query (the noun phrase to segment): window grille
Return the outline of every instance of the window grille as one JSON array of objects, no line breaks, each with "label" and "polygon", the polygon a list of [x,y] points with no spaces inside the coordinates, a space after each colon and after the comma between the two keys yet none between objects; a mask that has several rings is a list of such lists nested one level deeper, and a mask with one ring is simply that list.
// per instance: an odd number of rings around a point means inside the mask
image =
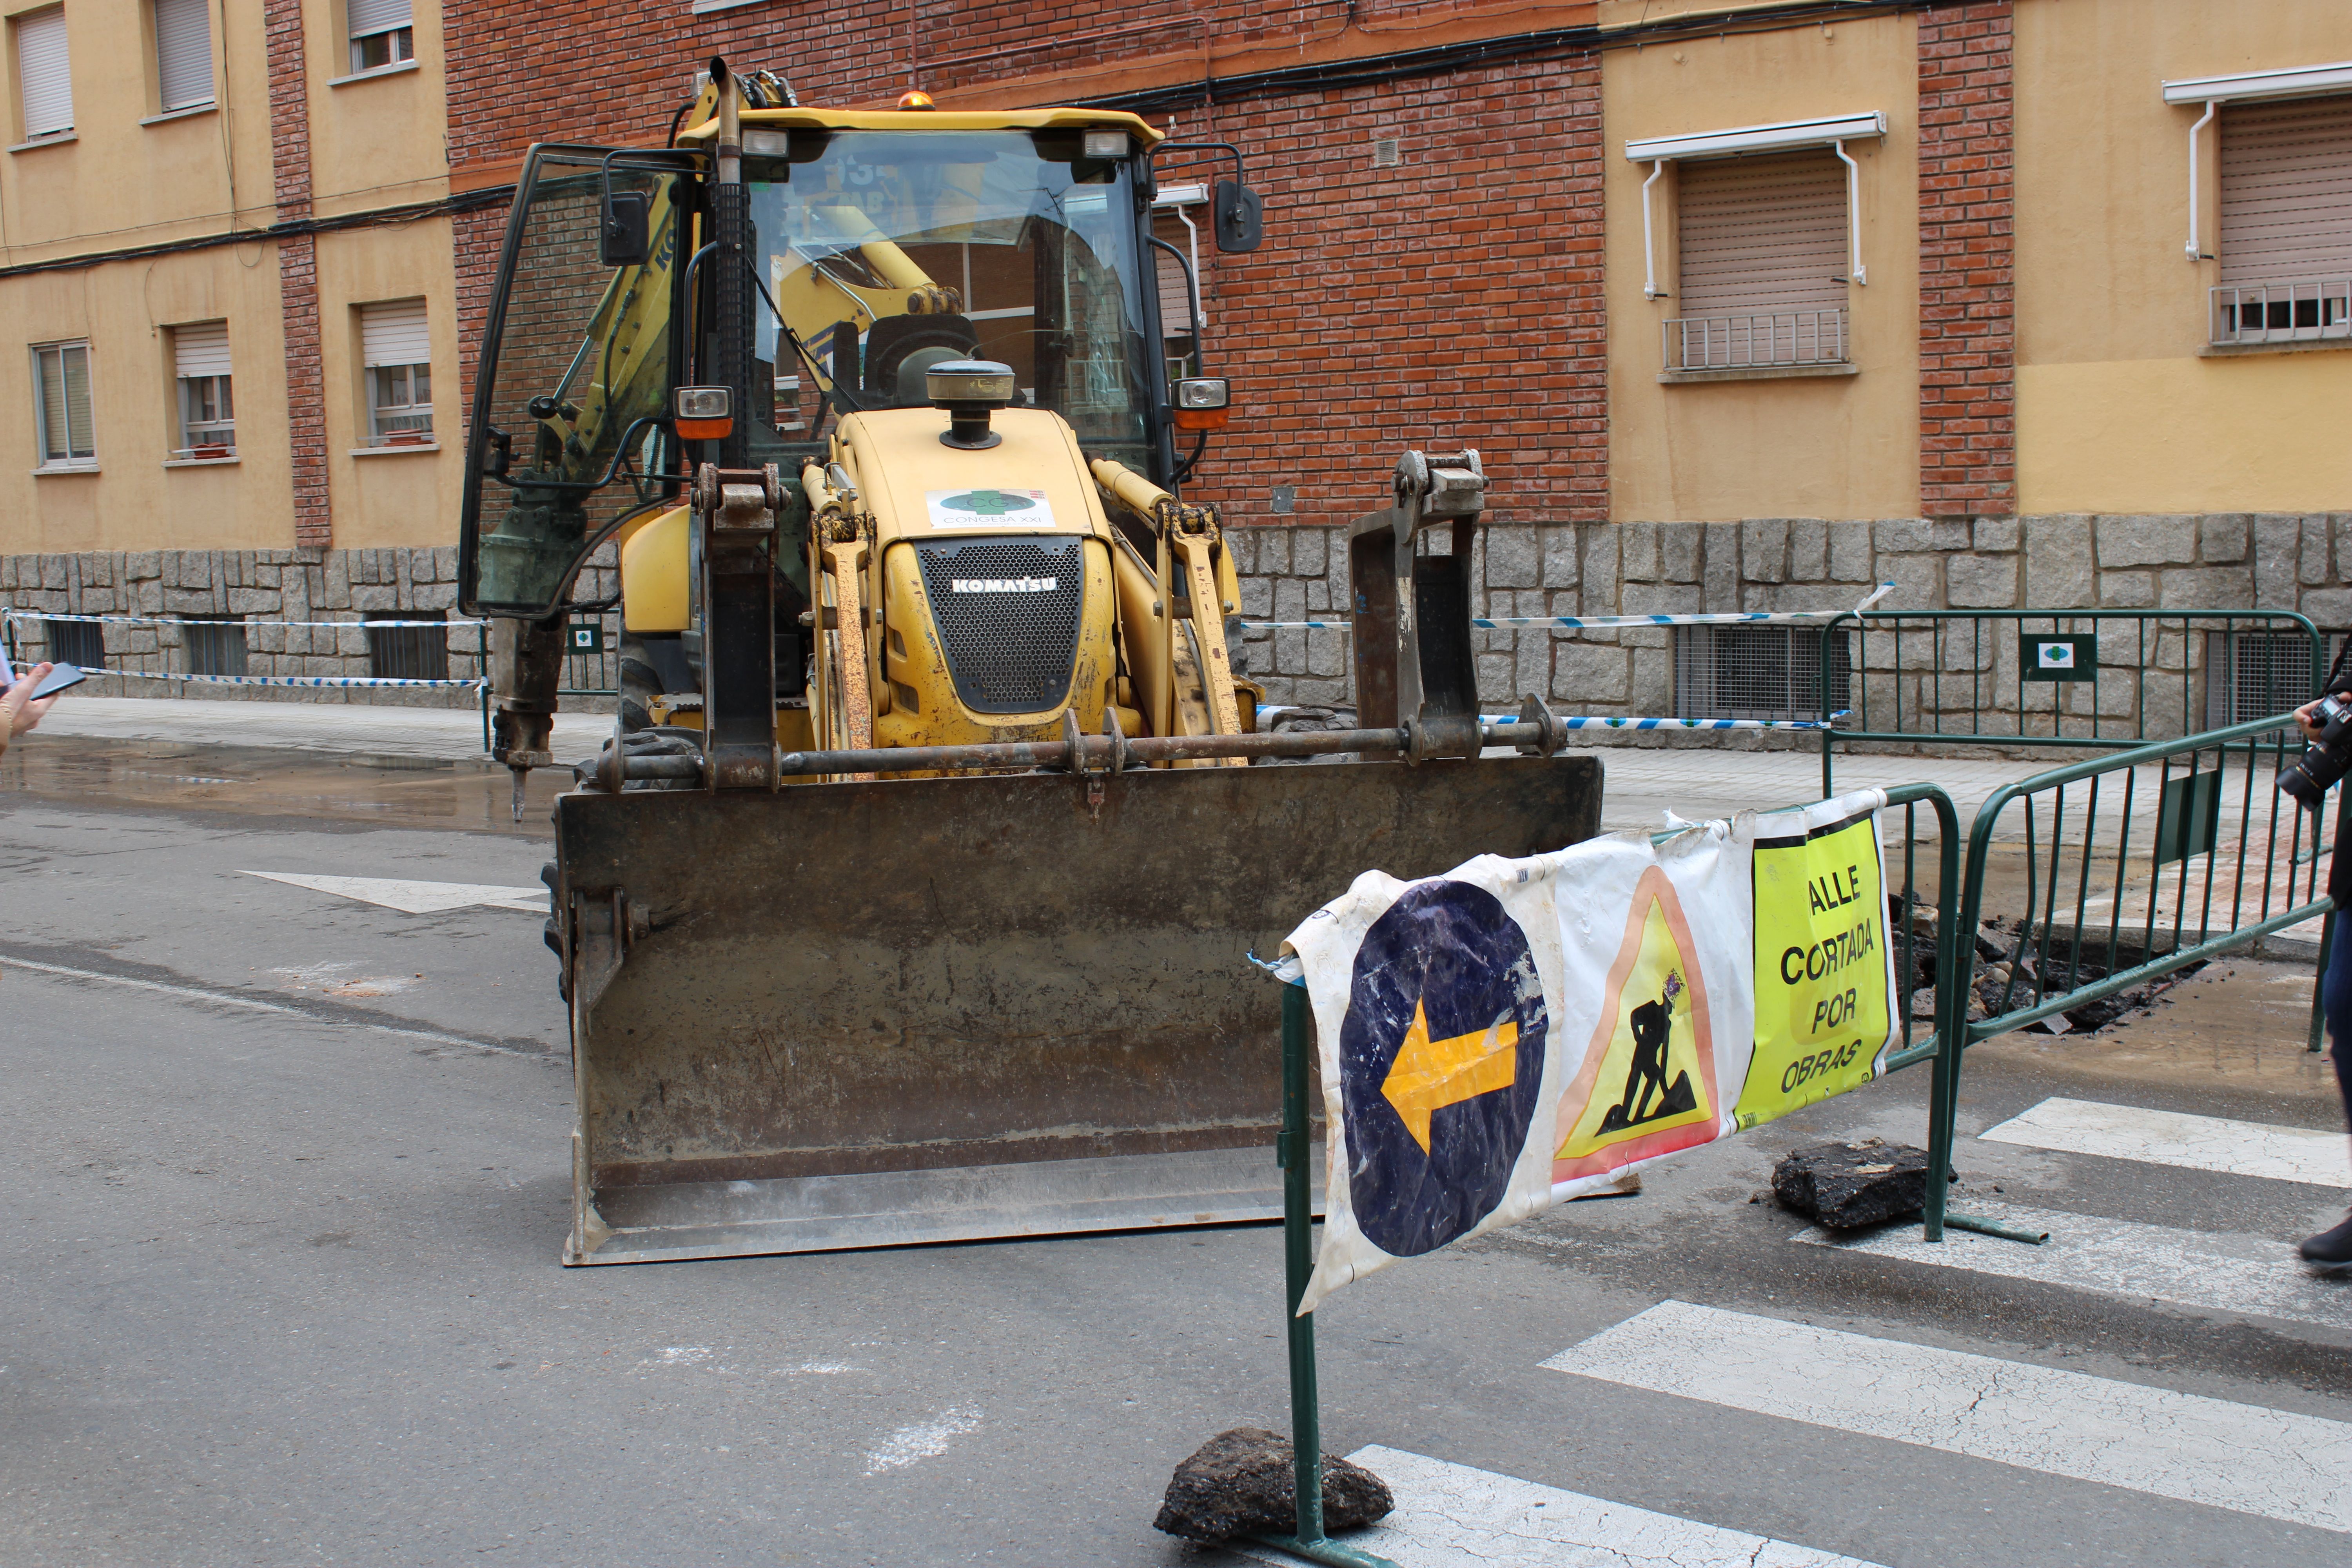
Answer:
[{"label": "window grille", "polygon": [[2283,713],[2309,701],[2314,694],[2310,640],[2304,635],[2262,631],[2214,631],[2206,633],[2204,652],[2205,729],[2218,729]]},{"label": "window grille", "polygon": [[[449,677],[447,634],[442,627],[369,625],[367,632],[371,658],[371,676],[380,679],[446,680]],[[366,621],[446,621],[446,611],[407,611],[367,612]]]},{"label": "window grille", "polygon": [[88,466],[95,461],[89,352],[87,342],[41,346],[34,350],[36,377],[40,395],[36,408],[38,447],[43,467]]},{"label": "window grille", "polygon": [[242,617],[185,616],[182,618],[182,632],[189,675],[243,678],[247,672],[247,645],[246,625]]},{"label": "window grille", "polygon": [[[1685,719],[1822,720],[1820,696],[1822,629],[1810,627],[1732,626],[1676,628],[1675,637],[1676,715]],[[1850,706],[1850,638],[1841,632],[1830,647],[1830,712]]]},{"label": "window grille", "polygon": [[160,108],[164,113],[212,104],[215,95],[210,29],[210,0],[153,0],[152,12],[157,56],[157,77]]},{"label": "window grille", "polygon": [[411,0],[347,0],[346,9],[350,41],[350,69],[354,73],[383,68],[415,58]]},{"label": "window grille", "polygon": [[105,654],[102,626],[97,623],[59,620],[44,620],[47,651],[42,657],[52,662],[65,663],[87,669],[104,668]]},{"label": "window grille", "polygon": [[23,137],[28,142],[68,133],[74,129],[74,112],[65,10],[60,6],[15,19],[15,37],[20,81],[20,107]]}]

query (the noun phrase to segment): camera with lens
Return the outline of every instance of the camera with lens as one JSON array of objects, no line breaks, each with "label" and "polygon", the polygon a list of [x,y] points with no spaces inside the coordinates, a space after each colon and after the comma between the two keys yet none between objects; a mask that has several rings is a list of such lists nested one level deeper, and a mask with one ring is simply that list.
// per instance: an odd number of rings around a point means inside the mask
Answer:
[{"label": "camera with lens", "polygon": [[2315,717],[2321,732],[2299,760],[2278,773],[2277,786],[2310,810],[2319,808],[2327,791],[2344,778],[2352,763],[2352,692],[2331,692],[2318,701]]}]

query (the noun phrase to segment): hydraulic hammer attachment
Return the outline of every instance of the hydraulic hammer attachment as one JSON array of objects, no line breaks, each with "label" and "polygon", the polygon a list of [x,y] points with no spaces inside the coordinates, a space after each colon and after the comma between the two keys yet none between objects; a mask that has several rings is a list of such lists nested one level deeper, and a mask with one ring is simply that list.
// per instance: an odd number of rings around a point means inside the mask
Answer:
[{"label": "hydraulic hammer attachment", "polygon": [[1564,847],[1597,830],[1601,767],[1592,758],[889,778],[750,791],[566,794],[556,811],[578,1109],[572,1265],[797,1251],[1269,1218],[1282,1211],[1272,1143],[1279,1121],[1280,1050],[1265,985],[1244,963],[1369,867],[1409,878],[1440,873],[1481,852],[1522,855]]}]

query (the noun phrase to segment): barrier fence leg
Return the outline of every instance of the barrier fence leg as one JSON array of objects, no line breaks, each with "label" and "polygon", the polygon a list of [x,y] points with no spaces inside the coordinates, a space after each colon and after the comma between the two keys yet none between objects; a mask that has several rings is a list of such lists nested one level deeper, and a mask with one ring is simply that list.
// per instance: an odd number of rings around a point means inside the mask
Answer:
[{"label": "barrier fence leg", "polygon": [[1825,722],[1822,734],[1822,798],[1825,800],[1834,798],[1832,777],[1833,771],[1832,757],[1833,731]]},{"label": "barrier fence leg", "polygon": [[1297,1313],[1312,1270],[1311,1173],[1308,1161],[1307,1047],[1311,1028],[1304,984],[1287,983],[1283,985],[1283,1127],[1276,1151],[1285,1176],[1285,1240],[1289,1363],[1295,1469],[1296,1533],[1291,1537],[1261,1537],[1262,1541],[1310,1561],[1343,1568],[1397,1568],[1391,1561],[1329,1540],[1324,1535],[1319,1408],[1312,1314]]},{"label": "barrier fence leg", "polygon": [[2324,917],[2315,981],[2315,985],[2308,1029],[2307,1048],[2312,1054],[2323,1050],[2325,1031],[2324,990],[2336,924],[2336,913],[2331,911]]}]

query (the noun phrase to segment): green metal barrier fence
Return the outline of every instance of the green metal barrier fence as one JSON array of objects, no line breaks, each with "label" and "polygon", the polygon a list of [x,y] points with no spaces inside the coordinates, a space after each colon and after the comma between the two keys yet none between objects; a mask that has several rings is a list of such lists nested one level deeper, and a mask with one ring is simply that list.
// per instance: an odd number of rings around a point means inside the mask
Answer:
[{"label": "green metal barrier fence", "polygon": [[[2336,919],[2319,877],[2325,813],[2305,810],[2273,785],[2276,773],[2301,754],[2305,743],[2290,715],[2278,715],[2087,761],[2000,787],[1983,803],[1972,826],[1957,931],[1970,942],[1967,966],[1939,998],[1938,1033],[1967,1046],[2091,1004],[2321,917],[2319,974],[2323,977]],[[1980,998],[1976,983],[1979,936],[1989,875],[2001,860],[2022,860],[2021,910],[1986,970],[1999,984],[1997,999]],[[2307,1048],[2319,1050],[2322,1019],[2316,979]],[[1970,1019],[1972,998],[1984,1016]]]},{"label": "green metal barrier fence", "polygon": [[2127,747],[2196,734],[2283,712],[2310,700],[2326,674],[2326,641],[2307,616],[2292,611],[2175,609],[1873,610],[1844,612],[1826,624],[1820,641],[1820,692],[1846,689],[1847,720],[1822,734],[1823,796],[1833,795],[1833,749],[1855,742],[1963,742],[2011,747]]},{"label": "green metal barrier fence", "polygon": [[[1948,793],[1935,784],[1916,784],[1888,790],[1887,807],[1903,809],[1902,887],[1889,903],[1901,911],[1901,937],[1890,938],[1898,963],[1895,1002],[1902,1018],[1902,1043],[1887,1058],[1887,1072],[1933,1061],[1929,1112],[1929,1169],[1923,1220],[1927,1240],[1940,1241],[1947,1226],[2035,1242],[2043,1239],[1983,1218],[1947,1211],[1947,1196],[1960,1061],[1953,1036],[1940,1028],[1916,1039],[1922,973],[1927,973],[1927,994],[1937,999],[1927,1017],[1942,1018],[1942,978],[1958,971],[1959,928],[1955,917],[1961,883],[1957,810]],[[1313,1315],[1297,1312],[1314,1268],[1311,1096],[1314,1027],[1305,985],[1293,979],[1282,986],[1283,1129],[1276,1141],[1276,1160],[1284,1173],[1287,1342],[1295,1466],[1296,1526],[1294,1535],[1260,1537],[1264,1543],[1334,1568],[1397,1568],[1388,1560],[1328,1538],[1323,1522],[1319,1394]],[[1932,899],[1923,898],[1918,882],[1919,809],[1926,805],[1936,818],[1937,879]],[[1918,961],[1922,908],[1933,909],[1932,973],[1923,972]]]}]

